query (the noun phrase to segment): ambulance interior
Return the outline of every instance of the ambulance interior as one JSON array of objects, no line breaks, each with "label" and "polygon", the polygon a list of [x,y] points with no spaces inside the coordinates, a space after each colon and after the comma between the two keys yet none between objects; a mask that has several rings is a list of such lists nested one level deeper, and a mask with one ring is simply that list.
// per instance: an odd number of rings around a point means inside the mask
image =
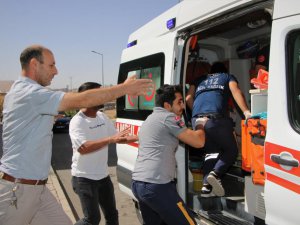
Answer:
[{"label": "ambulance interior", "polygon": [[[265,7],[247,12],[241,13],[229,19],[225,19],[215,22],[216,26],[210,26],[206,29],[201,28],[201,26],[195,27],[193,32],[187,43],[186,52],[185,71],[183,78],[187,90],[194,80],[200,76],[208,73],[213,62],[218,61],[224,62],[230,74],[233,74],[237,78],[239,86],[245,97],[247,104],[253,115],[267,112],[267,90],[266,86],[253,85],[250,81],[258,75],[255,71],[255,59],[257,51],[261,48],[270,44],[271,25],[272,9]],[[188,150],[188,190],[187,202],[196,212],[224,210],[237,215],[246,218],[253,219],[249,214],[255,215],[255,219],[264,219],[265,213],[263,194],[263,180],[261,183],[253,182],[251,175],[251,165],[246,171],[243,167],[242,142],[247,144],[245,138],[249,139],[249,137],[242,137],[242,129],[246,129],[240,125],[245,123],[243,114],[233,100],[229,107],[229,113],[234,123],[234,132],[239,150],[239,154],[237,160],[227,173],[222,179],[222,183],[225,190],[225,196],[221,198],[215,197],[203,198],[200,193],[202,185],[202,180],[201,167],[202,169],[205,154],[200,150],[187,146]],[[191,111],[187,109],[185,117],[190,127]],[[247,194],[254,195],[249,199],[244,199]]]}]

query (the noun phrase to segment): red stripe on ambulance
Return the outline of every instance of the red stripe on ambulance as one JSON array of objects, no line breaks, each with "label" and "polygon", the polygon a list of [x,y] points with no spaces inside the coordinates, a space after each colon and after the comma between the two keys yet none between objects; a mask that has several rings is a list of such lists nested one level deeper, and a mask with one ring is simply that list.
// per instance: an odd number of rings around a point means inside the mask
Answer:
[{"label": "red stripe on ambulance", "polygon": [[[300,177],[300,167],[293,167],[292,166],[290,170],[285,169],[279,164],[271,160],[271,155],[275,154],[279,156],[282,152],[286,152],[291,154],[295,159],[299,160],[300,158],[300,152],[296,150],[288,148],[278,145],[272,143],[266,142],[265,145],[265,165],[275,168],[284,172],[295,176]],[[270,173],[267,173],[267,180],[268,180],[277,184],[285,188],[300,194],[300,185],[287,180]]]},{"label": "red stripe on ambulance", "polygon": [[[130,128],[130,133],[128,134],[133,135],[138,135],[140,127],[141,126],[138,126],[130,124],[118,122],[115,123],[116,127],[116,128],[119,132],[124,130],[128,128]],[[138,148],[138,142],[131,142],[133,143],[129,143],[127,144],[136,148]]]}]

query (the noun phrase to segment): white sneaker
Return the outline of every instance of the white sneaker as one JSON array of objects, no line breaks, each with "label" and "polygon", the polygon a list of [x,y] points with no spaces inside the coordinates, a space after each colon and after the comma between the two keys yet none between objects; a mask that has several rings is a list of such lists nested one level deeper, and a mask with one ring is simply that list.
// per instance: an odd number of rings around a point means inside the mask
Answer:
[{"label": "white sneaker", "polygon": [[212,188],[209,184],[208,186],[206,185],[202,187],[201,192],[201,197],[213,197],[217,196],[212,192]]},{"label": "white sneaker", "polygon": [[211,171],[208,176],[207,178],[207,182],[212,186],[212,191],[215,195],[220,197],[225,195],[225,192],[221,182],[221,180],[214,171]]}]

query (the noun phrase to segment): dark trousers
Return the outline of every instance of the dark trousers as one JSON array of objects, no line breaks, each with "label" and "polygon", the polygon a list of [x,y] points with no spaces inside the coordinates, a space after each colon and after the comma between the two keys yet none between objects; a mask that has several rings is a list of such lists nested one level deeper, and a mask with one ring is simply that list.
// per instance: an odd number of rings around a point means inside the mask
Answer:
[{"label": "dark trousers", "polygon": [[204,178],[204,182],[206,182],[206,178],[210,171],[214,170],[220,177],[227,172],[230,166],[235,162],[238,152],[237,144],[235,137],[233,133],[233,121],[229,118],[224,118],[220,119],[212,119],[208,121],[205,127],[206,139],[206,143],[204,147],[207,154],[214,153],[220,153],[216,159],[213,158],[207,159],[204,162],[203,170]]},{"label": "dark trousers", "polygon": [[72,183],[73,189],[78,196],[79,196],[84,216],[85,217],[75,223],[77,225],[99,225],[101,218],[99,207],[99,204],[103,213],[106,221],[106,225],[119,225],[118,218],[118,212],[116,208],[116,204],[113,185],[109,176],[103,179],[99,180],[93,180],[85,178],[80,177],[76,177],[72,176]]},{"label": "dark trousers", "polygon": [[144,223],[144,225],[158,225],[162,224],[175,225],[197,225],[192,215],[192,213],[186,206],[183,201],[180,197],[177,192],[175,183],[171,182],[166,184],[157,184],[149,183],[138,181],[132,181],[132,189],[133,193],[138,200]]},{"label": "dark trousers", "polygon": [[[203,183],[206,184],[207,180],[206,179],[210,171],[214,170],[220,177],[227,172],[229,168],[235,161],[238,154],[238,150],[236,141],[235,137],[233,133],[233,123],[231,118],[219,118],[217,119],[212,119],[208,120],[205,126],[205,131],[206,137],[204,149],[206,154],[205,160],[203,166]],[[212,153],[218,153],[218,156],[216,157],[213,156]],[[192,122],[196,121],[194,117]]]}]

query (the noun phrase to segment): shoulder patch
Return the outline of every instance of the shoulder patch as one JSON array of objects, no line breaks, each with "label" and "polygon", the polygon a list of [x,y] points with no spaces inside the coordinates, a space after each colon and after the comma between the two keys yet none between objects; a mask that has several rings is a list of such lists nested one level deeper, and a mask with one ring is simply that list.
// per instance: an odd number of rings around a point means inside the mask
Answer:
[{"label": "shoulder patch", "polygon": [[175,120],[177,125],[181,128],[185,126],[184,120],[183,122],[180,116],[175,116]]}]

